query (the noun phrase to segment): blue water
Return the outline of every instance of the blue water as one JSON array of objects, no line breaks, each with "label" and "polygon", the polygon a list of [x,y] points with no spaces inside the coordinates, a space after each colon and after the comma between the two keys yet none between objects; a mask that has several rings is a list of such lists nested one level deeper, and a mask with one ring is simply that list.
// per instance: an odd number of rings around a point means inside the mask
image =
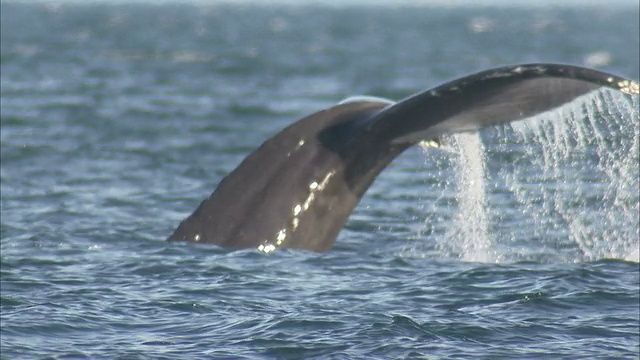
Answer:
[{"label": "blue water", "polygon": [[131,5],[2,2],[1,21],[1,359],[30,358],[290,358],[397,358],[638,359],[640,348],[640,302],[638,166],[639,143],[638,99],[605,92],[525,125],[485,130],[479,137],[445,137],[445,150],[411,148],[386,169],[360,203],[330,253],[282,250],[266,255],[254,250],[230,251],[210,246],[164,242],[174,229],[254,147],[291,122],[352,95],[365,94],[397,99],[474,71],[511,63],[544,61],[587,65],[636,80],[640,77],[638,4],[580,8],[562,7],[313,6],[197,5],[193,4]]}]

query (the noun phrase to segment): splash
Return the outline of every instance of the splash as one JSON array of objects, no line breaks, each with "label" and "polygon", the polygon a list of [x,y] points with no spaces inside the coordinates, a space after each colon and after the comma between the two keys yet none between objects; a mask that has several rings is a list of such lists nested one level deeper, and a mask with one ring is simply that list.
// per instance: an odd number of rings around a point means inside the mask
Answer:
[{"label": "splash", "polygon": [[640,190],[639,183],[640,127],[638,109],[638,97],[628,98],[611,91],[600,91],[594,96],[583,97],[558,110],[528,121],[518,122],[509,125],[520,141],[536,144],[527,148],[526,153],[531,170],[536,171],[539,182],[538,188],[524,183],[530,177],[520,168],[507,178],[507,185],[525,212],[540,219],[535,226],[548,232],[540,236],[555,240],[559,248],[577,249],[574,261],[592,261],[605,258],[623,259],[637,262],[639,258],[640,234]]},{"label": "splash", "polygon": [[578,262],[612,258],[638,262],[640,258],[640,144],[639,97],[628,97],[612,91],[604,90],[580,98],[562,108],[526,120],[484,130],[478,133],[459,134],[443,139],[453,155],[451,162],[456,171],[454,191],[448,182],[441,197],[453,197],[454,212],[448,216],[449,221],[445,231],[436,237],[439,256],[482,262],[507,262],[524,260],[550,262]]},{"label": "splash", "polygon": [[485,192],[485,155],[483,143],[478,133],[461,133],[451,138],[452,146],[457,149],[459,156],[456,166],[458,175],[456,199],[458,203],[458,211],[454,219],[454,225],[448,229],[446,239],[457,239],[460,241],[451,243],[454,252],[462,259],[466,261],[489,262],[493,261],[490,251],[491,242],[489,230],[489,216]]}]

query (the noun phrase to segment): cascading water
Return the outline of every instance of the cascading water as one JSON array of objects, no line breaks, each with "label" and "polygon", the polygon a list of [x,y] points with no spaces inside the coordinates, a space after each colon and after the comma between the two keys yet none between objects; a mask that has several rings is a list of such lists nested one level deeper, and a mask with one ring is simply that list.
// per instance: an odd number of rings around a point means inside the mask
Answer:
[{"label": "cascading water", "polygon": [[[442,167],[442,161],[449,162],[456,171],[454,181],[444,180],[440,202],[449,203],[456,208],[452,213],[439,215],[453,224],[440,231],[431,223],[435,217],[429,214],[424,227],[435,237],[438,256],[459,258],[467,261],[498,262],[529,260],[548,262],[577,262],[611,258],[639,261],[640,231],[640,145],[639,96],[630,97],[611,91],[603,90],[580,98],[557,110],[526,120],[486,129],[478,133],[459,134],[442,139],[449,149],[446,156],[449,160],[436,160]],[[433,150],[428,150],[427,159],[434,159]]]},{"label": "cascading water", "polygon": [[489,223],[485,191],[485,153],[482,141],[478,133],[463,133],[455,136],[450,143],[460,151],[456,169],[458,177],[457,182],[458,186],[456,198],[458,203],[458,211],[454,218],[454,226],[447,229],[446,238],[451,239],[458,239],[458,242],[450,243],[455,247],[454,251],[458,253],[461,258],[468,261],[489,262],[493,261],[491,254],[491,235],[489,229]]}]

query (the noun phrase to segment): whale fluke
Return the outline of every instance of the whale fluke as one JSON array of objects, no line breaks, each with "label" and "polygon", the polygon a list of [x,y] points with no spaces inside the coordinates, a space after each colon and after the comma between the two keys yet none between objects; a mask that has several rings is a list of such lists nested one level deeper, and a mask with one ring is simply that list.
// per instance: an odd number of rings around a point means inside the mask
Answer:
[{"label": "whale fluke", "polygon": [[214,192],[198,206],[195,212],[182,222],[168,240],[210,243],[229,248],[256,248],[267,253],[279,248],[295,248],[323,252],[332,247],[339,232],[360,199],[380,172],[396,157],[410,146],[420,141],[434,139],[443,134],[471,131],[487,126],[524,119],[556,108],[592,91],[605,87],[633,95],[639,95],[638,83],[611,74],[576,66],[552,64],[525,64],[482,71],[416,94],[396,103],[376,98],[354,98],[306,117],[292,124],[268,140],[241,162],[239,166],[222,180]]}]

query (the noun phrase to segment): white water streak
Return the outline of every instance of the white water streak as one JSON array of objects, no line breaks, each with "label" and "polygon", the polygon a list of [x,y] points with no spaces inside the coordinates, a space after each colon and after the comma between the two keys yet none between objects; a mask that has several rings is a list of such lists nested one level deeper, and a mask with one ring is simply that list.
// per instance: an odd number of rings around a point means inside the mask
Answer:
[{"label": "white water streak", "polygon": [[489,231],[489,219],[485,191],[485,153],[481,138],[478,133],[463,133],[454,135],[455,146],[460,153],[457,161],[458,185],[456,199],[458,203],[458,211],[454,220],[455,225],[450,228],[446,238],[450,240],[455,239],[450,245],[457,247],[455,251],[461,259],[468,261],[490,262],[494,260],[490,252],[491,244],[491,239]]}]

